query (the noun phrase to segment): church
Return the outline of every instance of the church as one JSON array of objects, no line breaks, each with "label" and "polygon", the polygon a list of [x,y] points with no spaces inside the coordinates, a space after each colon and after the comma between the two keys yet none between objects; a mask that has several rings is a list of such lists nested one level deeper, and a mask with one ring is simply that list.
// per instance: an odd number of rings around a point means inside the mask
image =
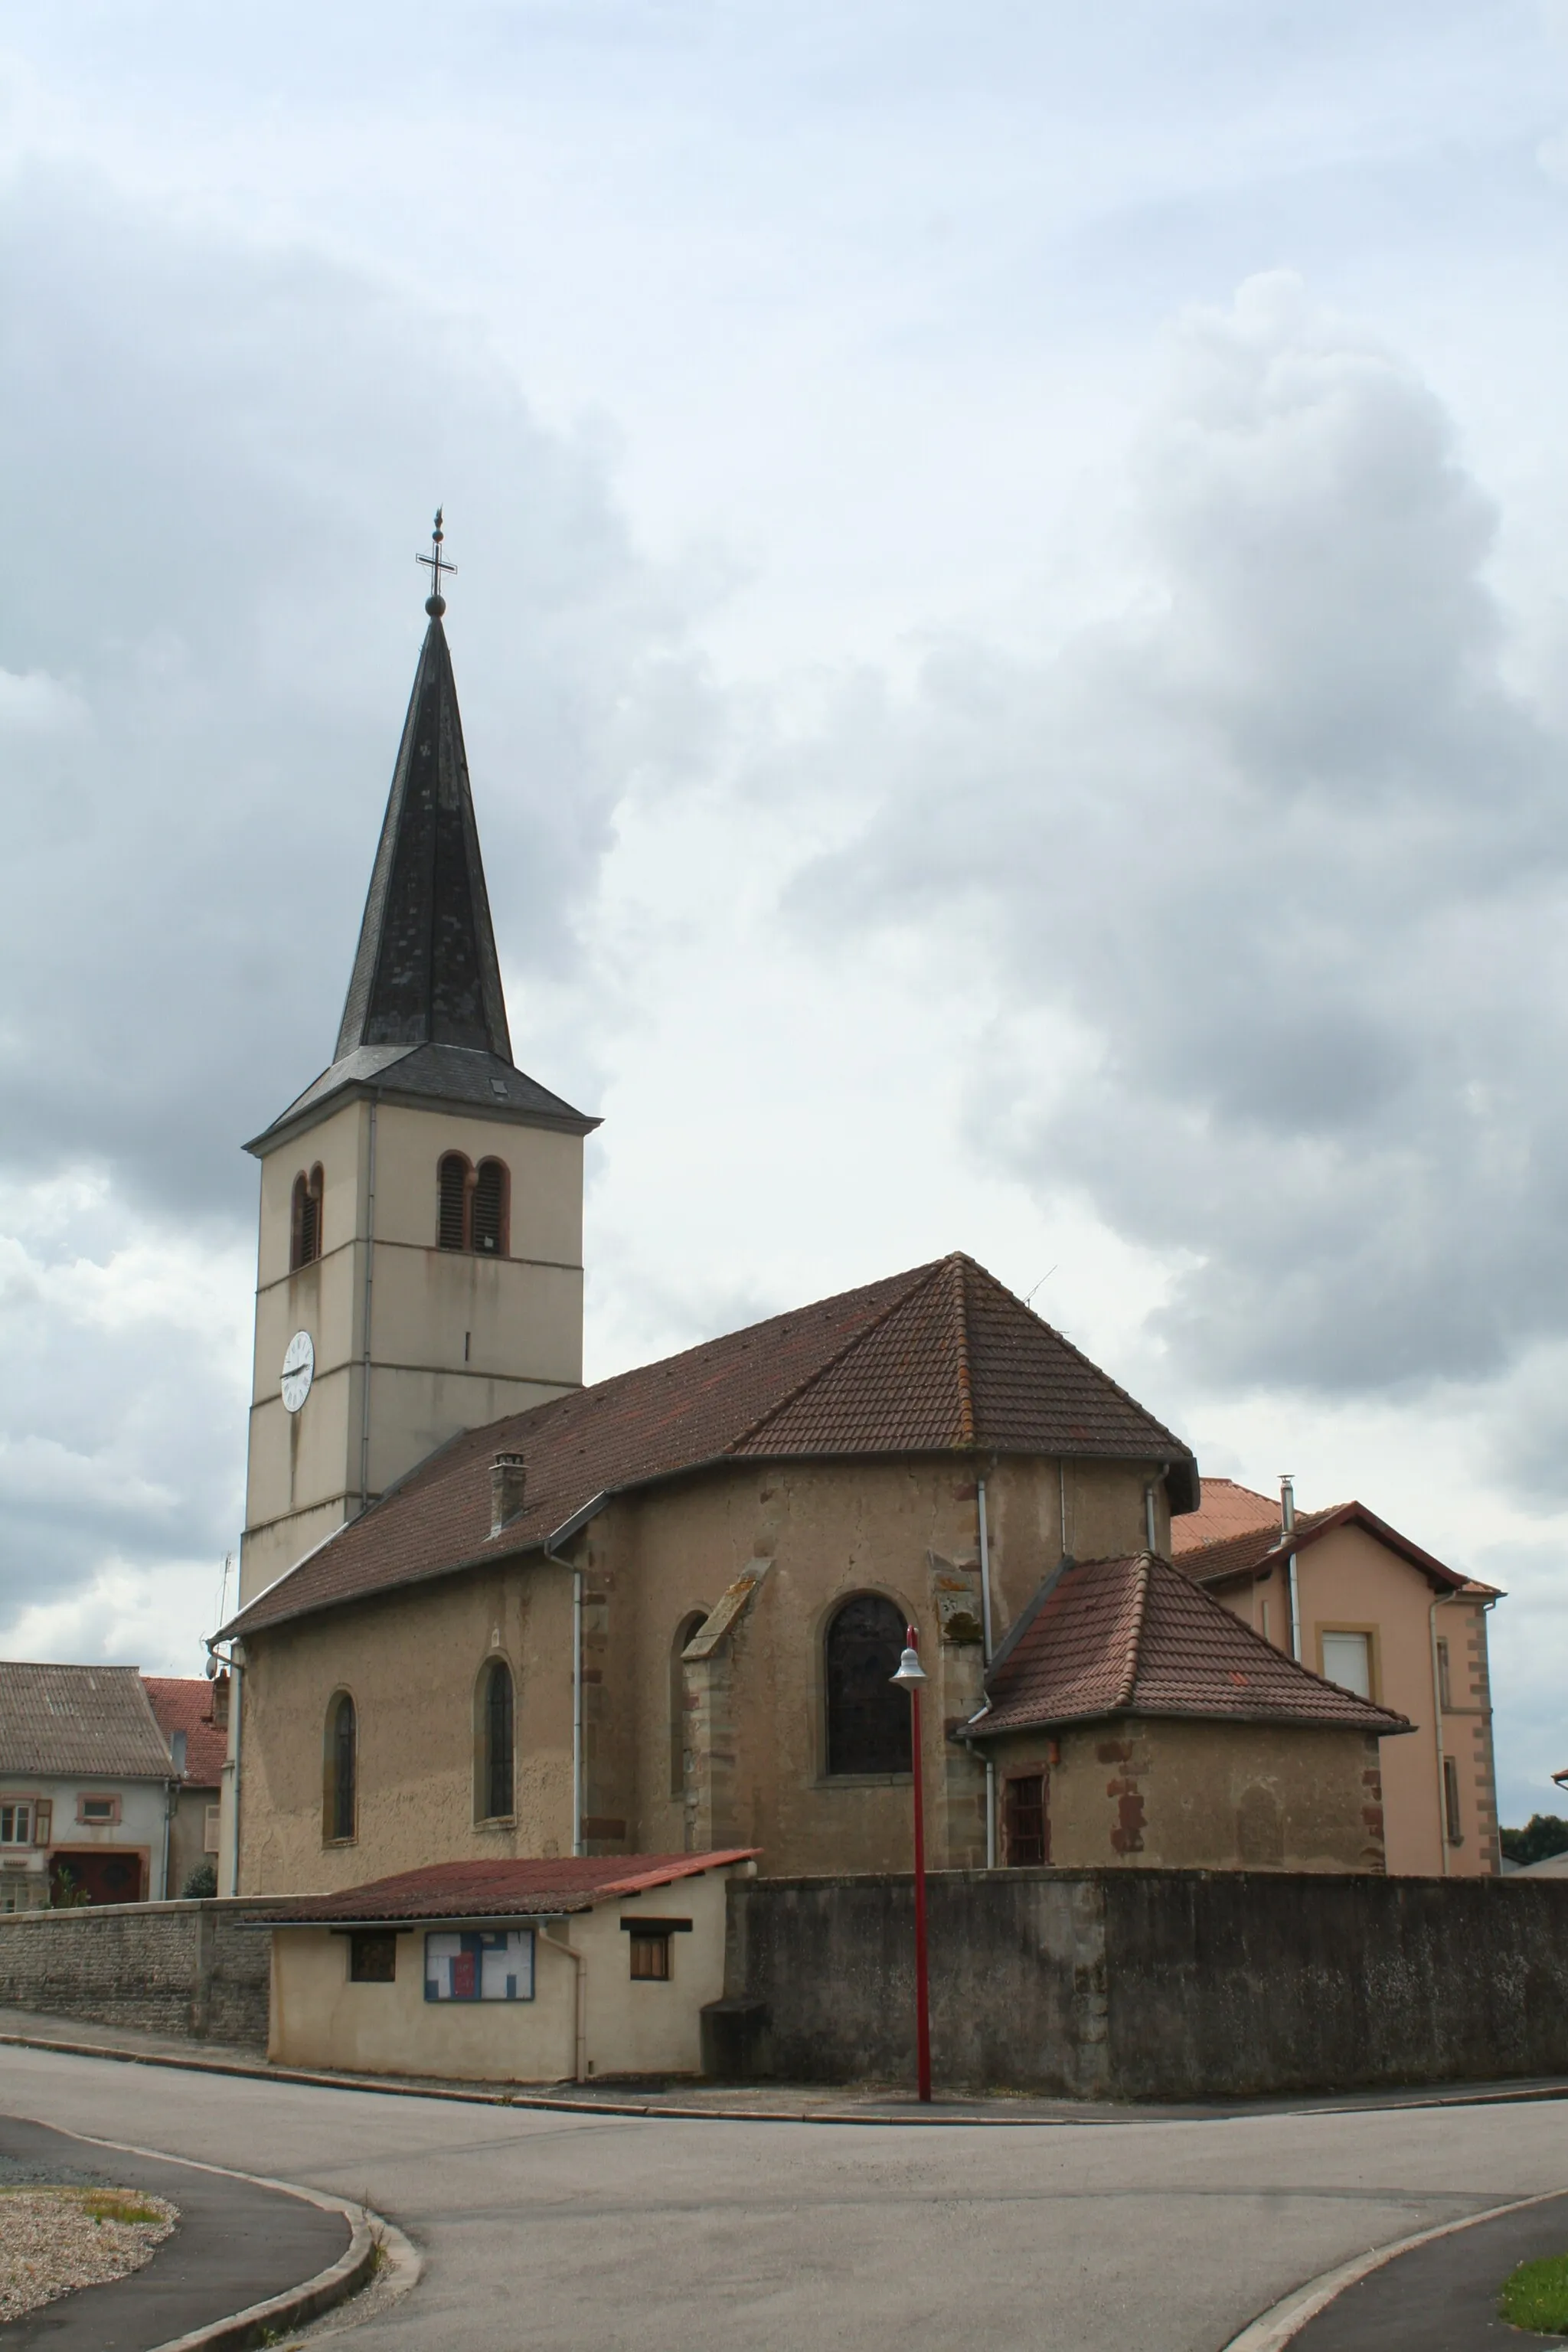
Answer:
[{"label": "church", "polygon": [[911,1627],[928,1678],[921,1720],[928,1857],[935,1868],[1032,1864],[1380,1870],[1379,1744],[1408,1723],[1286,1658],[1172,1565],[1172,1518],[1199,1507],[1198,1468],[1187,1445],[972,1259],[956,1252],[585,1388],[583,1384],[584,1146],[597,1124],[513,1063],[437,572],[331,1065],[247,1148],[261,1163],[258,1270],[240,1610],[217,1636],[232,1672],[219,1884],[227,1895],[332,1894],[388,1874],[460,1862],[754,1851],[767,1874],[907,1870],[911,1858],[911,1709],[891,1676]]}]

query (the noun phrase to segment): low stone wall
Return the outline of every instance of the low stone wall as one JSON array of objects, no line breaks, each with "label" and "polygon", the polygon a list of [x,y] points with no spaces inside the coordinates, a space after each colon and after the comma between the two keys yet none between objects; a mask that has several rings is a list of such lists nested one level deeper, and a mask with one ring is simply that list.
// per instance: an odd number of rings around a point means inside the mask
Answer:
[{"label": "low stone wall", "polygon": [[257,2047],[267,2043],[270,1935],[242,1924],[254,1905],[230,1901],[180,1900],[155,1904],[70,1909],[0,1916],[0,2003],[70,2018]]},{"label": "low stone wall", "polygon": [[[937,1873],[928,1881],[933,2069],[939,2084],[1079,2097],[1183,2101],[1439,2081],[1568,2074],[1568,1882],[1447,1881],[1266,1873],[1037,1871]],[[731,1882],[726,1999],[762,2006],[747,2041],[748,2070],[775,2079],[909,2081],[913,2074],[912,1882],[907,1875]]]}]

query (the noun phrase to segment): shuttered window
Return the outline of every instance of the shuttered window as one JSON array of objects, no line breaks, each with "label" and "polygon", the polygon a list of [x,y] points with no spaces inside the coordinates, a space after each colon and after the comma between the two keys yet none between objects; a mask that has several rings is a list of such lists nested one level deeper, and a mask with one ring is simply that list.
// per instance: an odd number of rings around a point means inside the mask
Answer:
[{"label": "shuttered window", "polygon": [[475,1253],[505,1255],[507,1251],[506,1223],[508,1181],[506,1167],[500,1161],[489,1158],[479,1164],[474,1182],[471,1220],[471,1245]]},{"label": "shuttered window", "polygon": [[462,1155],[454,1153],[441,1159],[438,1174],[438,1246],[444,1250],[461,1252],[468,1247],[468,1163]]},{"label": "shuttered window", "polygon": [[290,1268],[293,1272],[315,1261],[321,1255],[324,1173],[319,1163],[308,1172],[302,1171],[295,1178],[291,1203]]}]

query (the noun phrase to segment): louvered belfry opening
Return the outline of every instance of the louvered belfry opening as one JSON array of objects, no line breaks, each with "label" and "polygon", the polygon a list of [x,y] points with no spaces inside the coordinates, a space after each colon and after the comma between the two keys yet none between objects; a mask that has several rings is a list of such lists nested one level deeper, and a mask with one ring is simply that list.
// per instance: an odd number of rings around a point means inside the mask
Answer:
[{"label": "louvered belfry opening", "polygon": [[460,1253],[468,1247],[468,1212],[469,1164],[461,1154],[452,1153],[442,1158],[438,1172],[438,1247]]},{"label": "louvered belfry opening", "polygon": [[290,1242],[290,1271],[296,1271],[318,1259],[321,1253],[322,1202],[324,1188],[323,1171],[320,1162],[308,1172],[302,1171],[295,1179],[291,1204]]},{"label": "louvered belfry opening", "polygon": [[471,1215],[471,1246],[475,1253],[505,1255],[507,1251],[508,1172],[503,1163],[491,1158],[480,1162],[474,1181]]},{"label": "louvered belfry opening", "polygon": [[837,1775],[905,1773],[912,1769],[910,1706],[903,1689],[891,1682],[904,1648],[905,1622],[898,1608],[883,1596],[863,1593],[851,1597],[837,1610],[827,1627],[825,1659],[828,1774]]}]

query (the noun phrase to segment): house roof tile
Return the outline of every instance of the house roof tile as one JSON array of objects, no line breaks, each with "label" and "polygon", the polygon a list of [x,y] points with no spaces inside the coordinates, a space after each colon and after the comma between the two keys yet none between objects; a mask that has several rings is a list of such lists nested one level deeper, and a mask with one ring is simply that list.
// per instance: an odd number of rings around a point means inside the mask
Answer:
[{"label": "house roof tile", "polygon": [[166,1740],[176,1731],[184,1731],[186,1741],[184,1784],[195,1788],[216,1787],[220,1782],[227,1748],[227,1732],[213,1721],[213,1684],[205,1678],[142,1677],[157,1723]]},{"label": "house roof tile", "polygon": [[976,1738],[1119,1715],[1173,1717],[1323,1726],[1391,1734],[1410,1729],[1407,1719],[1327,1682],[1280,1653],[1167,1560],[1146,1553],[1068,1565],[1045,1581],[1015,1642],[1000,1654],[988,1681],[992,1707],[967,1728]]},{"label": "house roof tile", "polygon": [[624,1898],[753,1859],[759,1849],[744,1848],[677,1854],[464,1861],[428,1865],[328,1895],[289,1898],[247,1912],[246,1925],[260,1926],[523,1917],[588,1911],[598,1903]]},{"label": "house roof tile", "polygon": [[1280,1519],[1279,1499],[1260,1494],[1229,1479],[1205,1476],[1201,1480],[1201,1499],[1198,1507],[1172,1528],[1172,1551],[1174,1557],[1215,1541],[1264,1528],[1279,1529]]},{"label": "house roof tile", "polygon": [[1480,1598],[1500,1598],[1499,1590],[1447,1567],[1358,1501],[1351,1502],[1299,1516],[1288,1538],[1280,1528],[1277,1515],[1272,1523],[1189,1549],[1180,1549],[1176,1556],[1181,1570],[1202,1584],[1213,1586],[1242,1574],[1259,1574],[1286,1560],[1293,1551],[1298,1555],[1339,1528],[1354,1527],[1369,1534],[1414,1567],[1438,1591],[1464,1592]]},{"label": "house roof tile", "polygon": [[172,1760],[137,1669],[133,1666],[65,1664],[0,1661],[0,1770],[8,1775],[34,1774],[110,1780],[171,1780]]},{"label": "house roof tile", "polygon": [[[246,1634],[298,1615],[540,1547],[603,1496],[726,1460],[840,1458],[988,1450],[1166,1461],[1178,1504],[1196,1496],[1196,1469],[1188,1447],[973,1260],[956,1255],[765,1321],[456,1437],[251,1602],[225,1631]],[[490,1465],[500,1451],[522,1456],[525,1504],[498,1534],[491,1535]]]}]

